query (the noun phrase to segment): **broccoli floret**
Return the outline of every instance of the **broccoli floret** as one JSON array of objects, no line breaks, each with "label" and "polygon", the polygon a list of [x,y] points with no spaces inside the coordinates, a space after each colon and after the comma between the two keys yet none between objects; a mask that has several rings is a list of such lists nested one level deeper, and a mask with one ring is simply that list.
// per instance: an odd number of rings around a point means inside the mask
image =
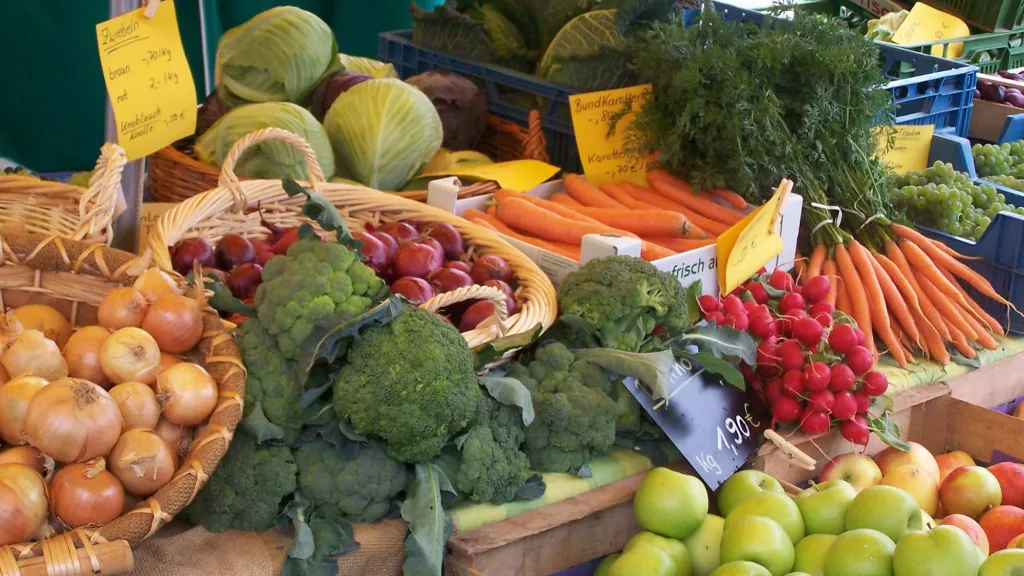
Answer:
[{"label": "broccoli floret", "polygon": [[269,421],[279,426],[285,426],[287,421],[299,411],[299,401],[303,393],[303,386],[299,381],[295,364],[283,357],[277,348],[275,338],[265,330],[258,318],[251,318],[239,326],[235,333],[235,338],[247,369],[247,377],[245,395],[245,417],[249,414],[258,403]]},{"label": "broccoli floret", "polygon": [[529,460],[519,448],[525,438],[519,407],[502,404],[485,395],[480,400],[476,418],[461,448],[461,462],[453,481],[457,491],[476,502],[489,502],[500,504],[512,501],[516,493],[531,475]]},{"label": "broccoli floret", "polygon": [[[611,448],[615,439],[617,409],[615,403],[598,387],[588,387],[580,373],[570,370],[572,354],[562,343],[552,342],[538,349],[530,365],[513,364],[508,375],[520,380],[531,393],[535,414],[534,422],[525,429],[524,450],[534,470],[545,472],[564,472],[583,466],[596,454],[605,452]],[[566,365],[566,356],[571,359]]]},{"label": "broccoli floret", "polygon": [[342,516],[353,522],[375,522],[386,516],[390,509],[392,499],[406,487],[408,476],[405,466],[388,457],[376,443],[353,444],[342,450],[325,440],[320,439],[302,445],[294,454],[298,469],[298,484],[302,494],[308,498],[321,516],[332,517]]},{"label": "broccoli floret", "polygon": [[424,462],[436,456],[452,435],[462,430],[473,416],[481,393],[474,370],[472,354],[458,330],[429,311],[405,305],[403,313],[387,325],[367,327],[348,350],[347,363],[339,372],[334,382],[334,401],[337,414],[348,419],[359,434],[377,437],[386,441],[388,455],[402,462]]},{"label": "broccoli floret", "polygon": [[272,527],[278,515],[282,499],[296,490],[296,465],[291,451],[286,447],[259,445],[249,435],[239,432],[235,436],[228,450],[207,484],[182,514],[184,518],[213,532],[220,532],[230,529],[250,531],[265,531]]},{"label": "broccoli floret", "polygon": [[571,372],[579,374],[583,379],[585,385],[592,388],[598,389],[610,396],[613,389],[613,381],[605,370],[599,366],[590,362],[582,360],[577,360],[570,367]]},{"label": "broccoli floret", "polygon": [[356,253],[337,243],[312,240],[299,240],[292,244],[285,256],[276,257],[268,261],[263,273],[263,282],[254,297],[258,317],[267,331],[276,338],[281,355],[290,360],[296,360],[302,344],[321,320],[334,313],[345,311],[355,316],[370,308],[383,294],[384,283],[364,264],[357,258]]},{"label": "broccoli floret", "polygon": [[563,315],[580,318],[594,330],[593,339],[587,343],[592,347],[598,346],[636,352],[649,350],[661,341],[660,337],[652,335],[656,327],[661,327],[666,335],[671,336],[692,325],[696,311],[689,310],[685,291],[676,278],[641,259],[627,256],[614,256],[590,261],[566,277],[558,292],[558,308]]}]

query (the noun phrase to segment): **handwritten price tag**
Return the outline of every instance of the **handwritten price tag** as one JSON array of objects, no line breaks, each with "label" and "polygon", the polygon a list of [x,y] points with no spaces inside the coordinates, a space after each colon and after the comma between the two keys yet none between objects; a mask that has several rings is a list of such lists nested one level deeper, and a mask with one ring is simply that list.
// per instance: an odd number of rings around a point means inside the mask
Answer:
[{"label": "handwritten price tag", "polygon": [[148,155],[173,142],[195,133],[197,98],[194,83],[182,45],[173,0],[163,0],[151,19],[145,16],[145,7],[96,25],[101,66],[117,125],[118,143],[132,160]]},{"label": "handwritten price tag", "polygon": [[904,174],[908,172],[927,168],[934,129],[933,124],[924,126],[892,126],[892,148],[888,147],[889,139],[883,128],[877,129],[878,143],[877,154],[886,165],[899,174]]},{"label": "handwritten price tag", "polygon": [[[624,149],[625,138],[635,118],[635,112],[643,101],[650,97],[652,87],[647,85],[575,95],[569,97],[573,125],[580,157],[587,180],[597,185],[613,182],[627,181],[646,186],[647,160],[628,155]],[[607,134],[614,118],[618,118],[613,134]],[[631,111],[622,114],[627,105]]]},{"label": "handwritten price tag", "polygon": [[481,181],[495,180],[504,188],[523,192],[531,189],[546,181],[559,172],[561,168],[536,160],[517,160],[514,161],[477,165],[454,169],[453,171],[439,171],[421,174],[419,178],[456,176],[466,178],[471,178]]},{"label": "handwritten price tag", "polygon": [[[964,22],[956,17],[919,2],[914,5],[907,17],[893,36],[893,42],[900,45],[908,45],[937,42],[971,35],[970,29]],[[932,55],[949,58],[957,58],[962,55],[964,46],[962,42],[945,44],[941,44],[931,47]]]},{"label": "handwritten price tag", "polygon": [[743,219],[720,236],[717,242],[719,285],[723,295],[731,292],[759,269],[781,253],[783,248],[782,237],[774,231],[782,202],[792,188],[792,182],[784,179],[770,200]]},{"label": "handwritten price tag", "polygon": [[141,213],[138,244],[138,253],[143,253],[147,247],[148,237],[161,217],[168,211],[178,205],[176,203],[170,203],[144,202],[141,207]]}]

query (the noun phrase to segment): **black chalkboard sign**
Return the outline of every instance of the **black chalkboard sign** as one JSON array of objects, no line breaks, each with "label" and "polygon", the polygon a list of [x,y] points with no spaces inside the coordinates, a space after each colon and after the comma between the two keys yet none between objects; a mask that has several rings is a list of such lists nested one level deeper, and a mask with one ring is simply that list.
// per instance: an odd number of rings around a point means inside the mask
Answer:
[{"label": "black chalkboard sign", "polygon": [[697,472],[709,489],[714,490],[734,473],[742,468],[756,453],[763,430],[769,423],[761,407],[762,403],[752,391],[744,392],[733,386],[723,383],[719,377],[702,371],[698,367],[688,370],[676,362],[671,377],[670,391],[683,386],[666,404],[655,410],[655,402],[633,377],[625,379],[624,384]]}]

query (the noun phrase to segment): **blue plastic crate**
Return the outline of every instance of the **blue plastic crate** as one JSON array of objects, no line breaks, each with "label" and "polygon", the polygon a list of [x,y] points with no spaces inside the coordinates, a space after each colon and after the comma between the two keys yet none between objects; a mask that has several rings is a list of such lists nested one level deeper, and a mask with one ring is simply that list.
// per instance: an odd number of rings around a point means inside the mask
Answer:
[{"label": "blue plastic crate", "polygon": [[[557,85],[532,75],[424,48],[413,44],[411,30],[380,33],[378,47],[378,59],[393,64],[403,79],[433,69],[450,70],[481,82],[488,91],[490,112],[526,125],[531,107],[540,109],[551,162],[569,171],[580,172],[581,168],[568,108],[568,97],[576,93],[573,89]],[[877,43],[882,71],[890,81],[886,86],[897,105],[896,124],[921,125],[934,124],[937,131],[966,136],[969,126],[978,69],[973,66],[910,51],[889,44]],[[786,22],[766,14],[716,2],[715,7],[728,21],[751,22],[761,26],[782,24]],[[699,21],[699,11],[693,10],[684,14],[684,23],[691,25]],[[906,77],[909,69],[914,77]]]}]

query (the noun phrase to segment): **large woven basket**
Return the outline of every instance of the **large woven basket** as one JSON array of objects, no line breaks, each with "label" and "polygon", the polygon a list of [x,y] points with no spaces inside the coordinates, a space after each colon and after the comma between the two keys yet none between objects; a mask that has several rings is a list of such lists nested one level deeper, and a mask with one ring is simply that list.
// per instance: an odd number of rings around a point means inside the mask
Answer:
[{"label": "large woven basket", "polygon": [[123,209],[125,204],[121,187],[121,176],[127,160],[124,151],[119,146],[107,143],[103,147],[87,189],[64,183],[23,176],[0,175],[0,227],[12,226],[27,232],[104,244],[109,244],[112,236],[112,222]]},{"label": "large woven basket", "polygon": [[[218,169],[196,160],[192,140],[182,140],[151,155],[148,162],[148,184],[150,193],[156,202],[180,202],[218,186],[220,181]],[[476,148],[495,161],[507,161],[521,159],[533,159],[548,162],[549,158],[546,149],[546,142],[542,129],[540,112],[532,111],[528,126],[524,127],[513,121],[490,115],[487,128]],[[236,177],[240,180],[249,180],[245,177]]]},{"label": "large woven basket", "polygon": [[[266,233],[255,210],[259,206],[264,218],[282,226],[296,226],[309,220],[300,213],[305,198],[287,196],[278,180],[240,180],[233,172],[234,165],[245,149],[260,142],[273,139],[284,141],[300,149],[310,173],[310,181],[303,184],[319,192],[332,202],[353,229],[395,220],[422,219],[450,224],[458,230],[473,253],[498,255],[509,262],[518,284],[516,296],[521,305],[519,311],[506,319],[500,317],[504,310],[503,301],[496,308],[497,322],[483,324],[478,329],[462,334],[472,347],[505,335],[526,332],[541,324],[545,330],[555,321],[556,301],[554,286],[535,263],[492,232],[443,210],[371,189],[343,184],[326,183],[312,150],[303,139],[282,129],[270,128],[255,132],[239,140],[226,157],[218,186],[177,205],[162,216],[147,239],[156,266],[169,270],[172,266],[168,247],[186,237],[197,236],[212,242],[231,232],[251,237],[263,237]],[[498,290],[482,286],[439,295],[423,306],[433,310],[469,298],[494,298]]]},{"label": "large woven basket", "polygon": [[[237,346],[215,311],[207,307],[204,311],[205,330],[193,356],[217,381],[220,399],[217,408],[195,438],[173,479],[155,494],[113,521],[101,527],[75,530],[43,541],[0,548],[0,576],[37,576],[100,574],[121,574],[131,569],[131,554],[129,546],[153,535],[187,505],[204,485],[225,453],[242,414],[246,374]],[[132,254],[98,245],[34,234],[0,235],[0,310],[32,303],[49,305],[61,311],[76,327],[95,324],[97,306],[108,291],[119,286],[131,285],[147,265],[144,260]]]}]

